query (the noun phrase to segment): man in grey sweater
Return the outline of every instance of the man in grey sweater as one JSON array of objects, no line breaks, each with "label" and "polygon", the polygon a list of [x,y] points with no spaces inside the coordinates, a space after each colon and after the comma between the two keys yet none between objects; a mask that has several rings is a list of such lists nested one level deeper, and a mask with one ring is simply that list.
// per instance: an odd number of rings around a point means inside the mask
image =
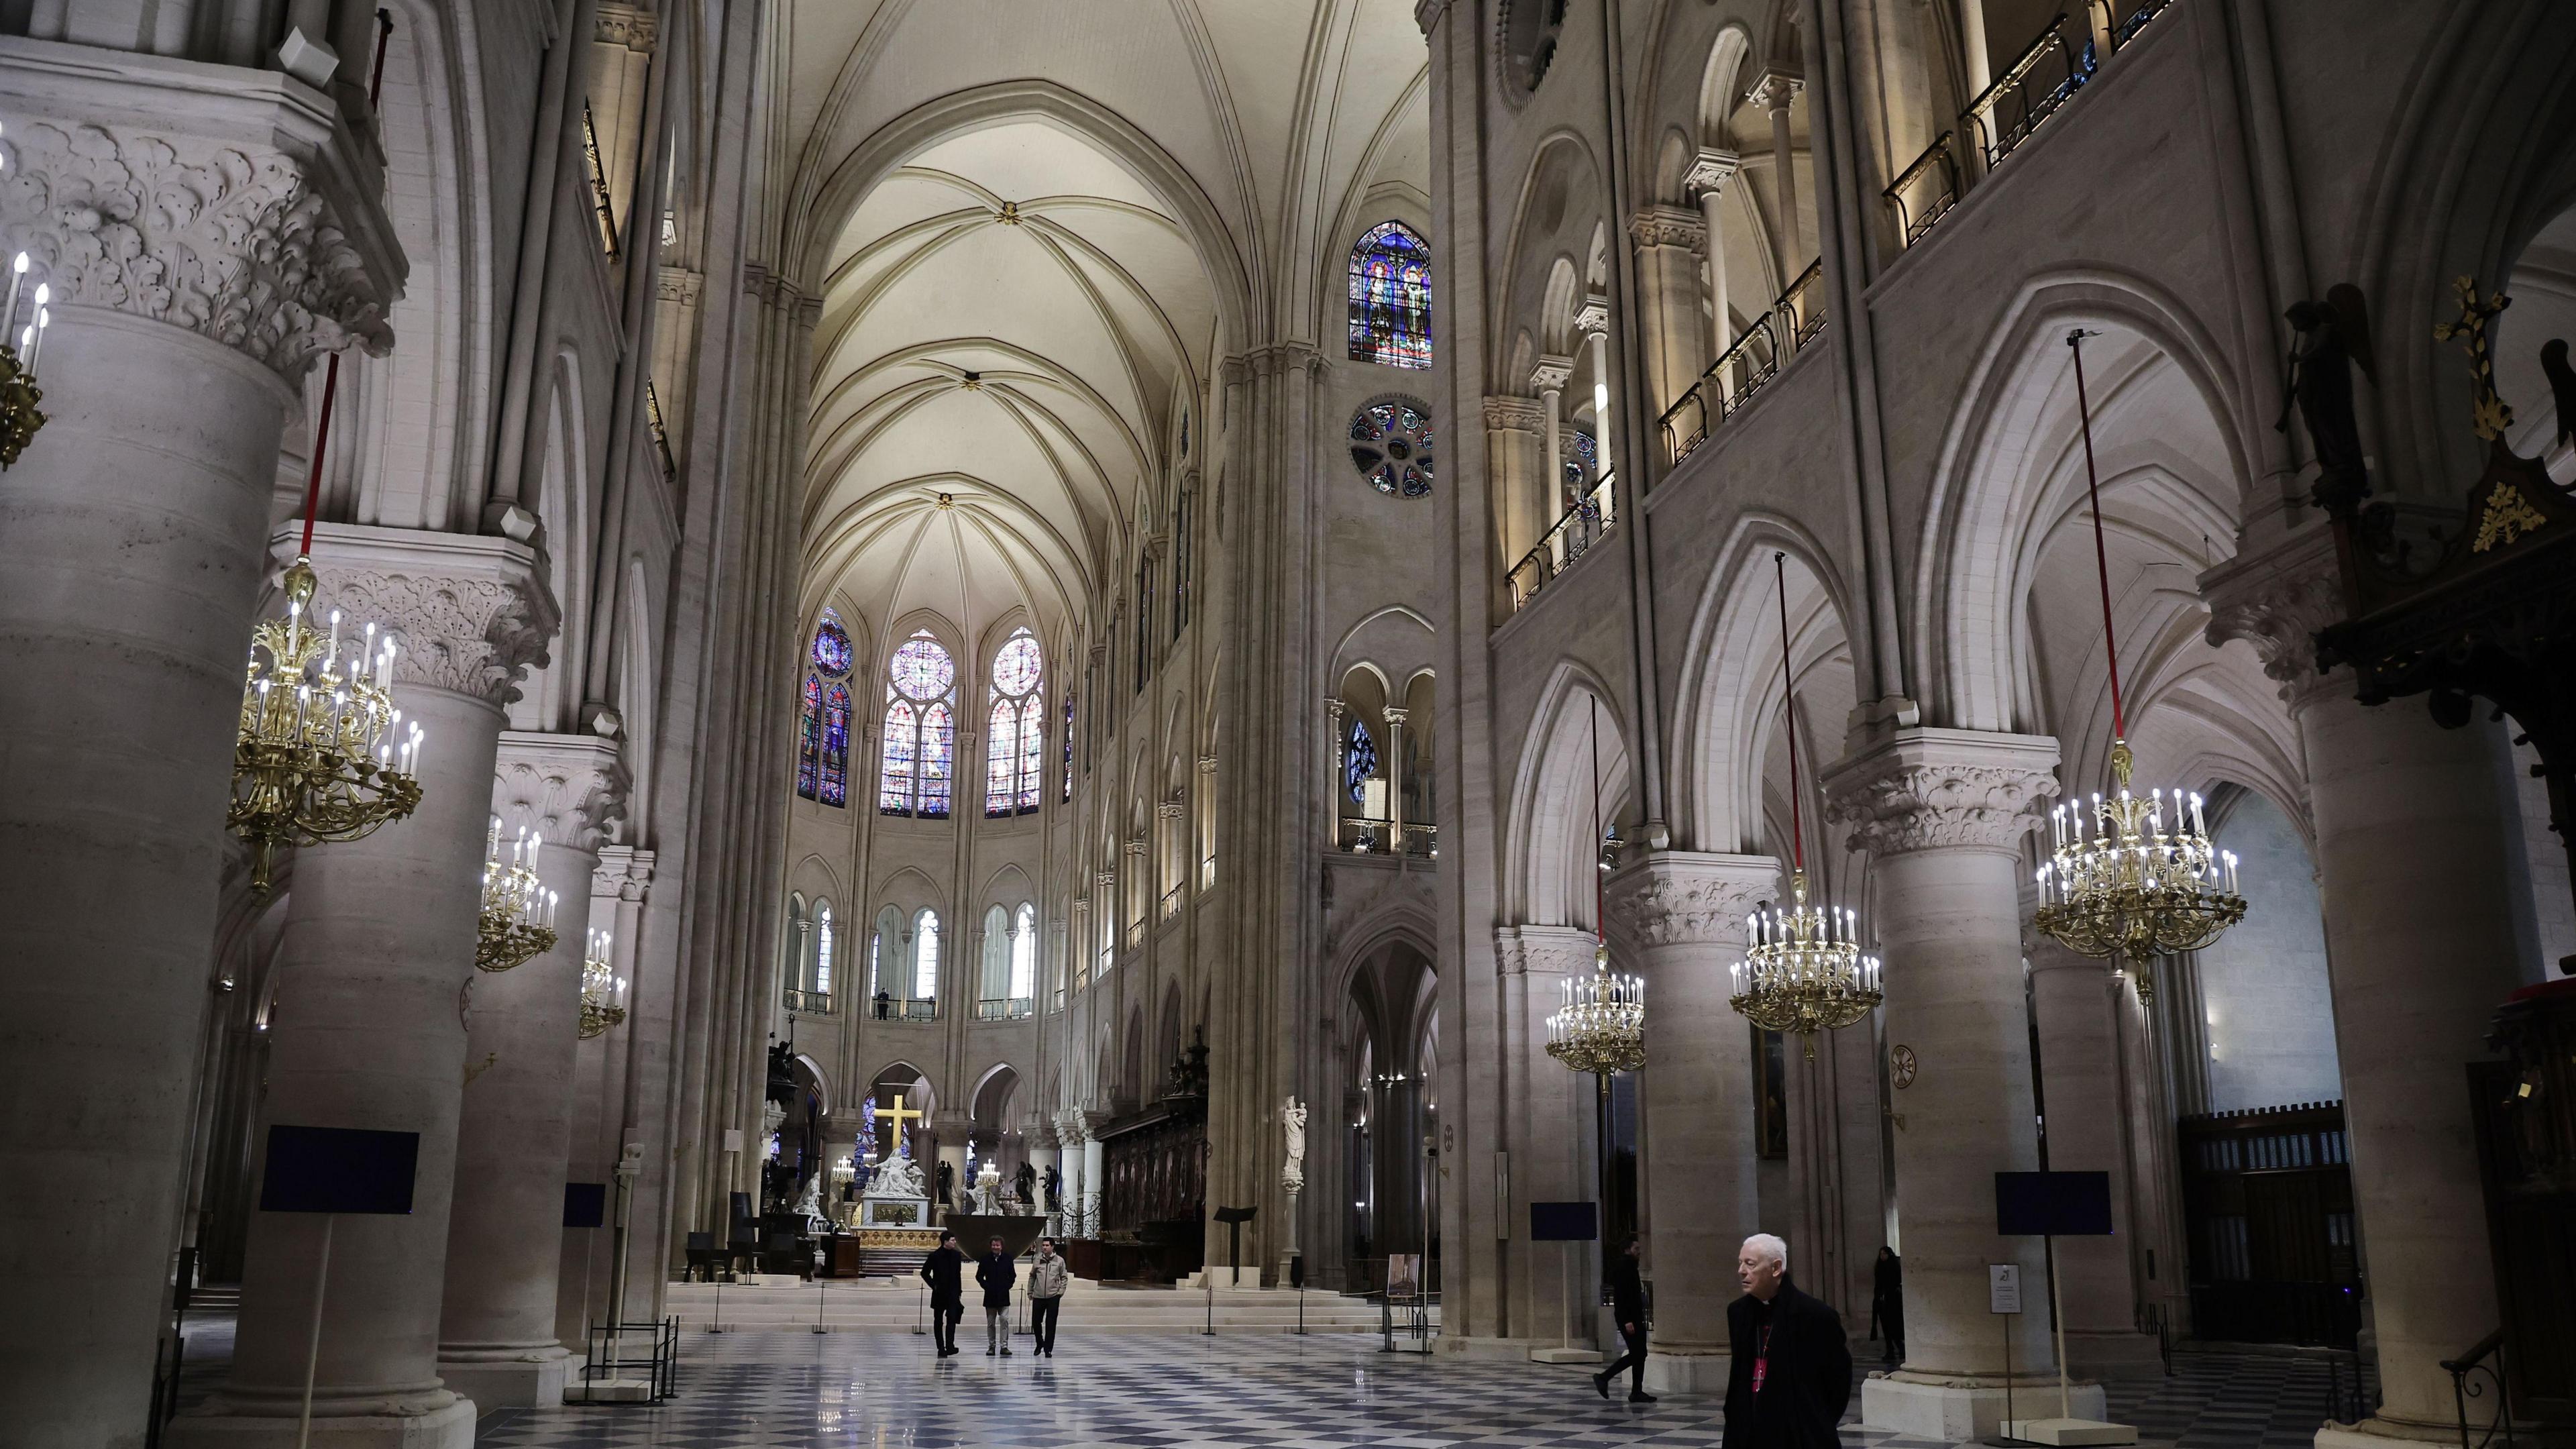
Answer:
[{"label": "man in grey sweater", "polygon": [[1067,1263],[1055,1252],[1056,1246],[1052,1237],[1041,1237],[1029,1275],[1034,1353],[1052,1358],[1058,1313],[1068,1282]]}]

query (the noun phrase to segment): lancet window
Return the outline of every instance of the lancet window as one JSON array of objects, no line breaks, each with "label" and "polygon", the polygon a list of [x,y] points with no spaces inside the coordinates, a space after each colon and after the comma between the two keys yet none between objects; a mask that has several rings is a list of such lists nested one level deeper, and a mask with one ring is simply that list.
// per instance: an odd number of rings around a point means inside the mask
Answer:
[{"label": "lancet window", "polygon": [[952,811],[955,661],[927,630],[917,632],[894,653],[886,693],[879,808],[883,814],[944,818]]},{"label": "lancet window", "polygon": [[1361,720],[1354,716],[1350,722],[1345,752],[1344,783],[1350,799],[1355,803],[1365,801],[1365,782],[1378,773],[1378,753],[1370,732]]},{"label": "lancet window", "polygon": [[993,818],[1033,812],[1040,806],[1045,725],[1042,697],[1042,655],[1036,640],[1026,628],[1017,630],[996,654],[992,669],[988,723],[985,815]]},{"label": "lancet window", "polygon": [[827,607],[813,637],[801,693],[797,794],[803,798],[839,808],[847,803],[849,741],[852,701],[847,679],[854,658],[851,638],[834,610]]},{"label": "lancet window", "polygon": [[1349,357],[1353,360],[1418,370],[1432,366],[1430,255],[1422,238],[1399,222],[1389,221],[1369,230],[1352,249],[1349,265]]}]

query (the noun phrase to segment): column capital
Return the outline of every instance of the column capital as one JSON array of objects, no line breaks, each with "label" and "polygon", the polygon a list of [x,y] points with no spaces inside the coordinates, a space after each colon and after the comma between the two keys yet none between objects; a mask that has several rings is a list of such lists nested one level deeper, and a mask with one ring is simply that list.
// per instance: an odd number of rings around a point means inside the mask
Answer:
[{"label": "column capital", "polygon": [[1576,311],[1575,328],[1587,338],[1606,335],[1610,322],[1610,310],[1606,296],[1599,293],[1588,294]]},{"label": "column capital", "polygon": [[1590,975],[1594,964],[1597,942],[1594,933],[1576,926],[1519,925],[1496,927],[1497,956],[1505,975]]},{"label": "column capital", "polygon": [[1879,856],[1940,849],[1969,849],[2016,853],[2022,836],[2037,824],[2046,801],[2057,794],[2058,744],[2051,737],[1921,727],[1896,730],[1828,769],[1824,781],[1828,819],[1851,827],[1851,844]]},{"label": "column capital", "polygon": [[1451,0],[1415,0],[1414,17],[1421,32],[1428,37],[1444,15]]},{"label": "column capital", "polygon": [[1761,73],[1749,87],[1745,100],[1771,113],[1786,110],[1804,86],[1803,76],[1785,70],[1771,69]]},{"label": "column capital", "polygon": [[617,742],[596,736],[503,730],[499,740],[493,807],[507,830],[526,828],[535,831],[547,844],[593,852],[614,837],[626,816],[626,794],[630,781]]},{"label": "column capital", "polygon": [[1684,178],[1685,191],[1695,199],[1706,195],[1720,193],[1724,187],[1740,170],[1741,162],[1738,152],[1721,148],[1701,148]]},{"label": "column capital", "polygon": [[594,23],[593,39],[596,43],[621,46],[633,52],[648,53],[655,49],[658,39],[658,19],[654,12],[612,0],[605,0],[598,8]]},{"label": "column capital", "polygon": [[1640,210],[1630,220],[1631,239],[1640,247],[1673,246],[1698,250],[1706,244],[1706,228],[1703,218],[1693,211],[1662,205],[1653,205]]},{"label": "column capital", "polygon": [[[315,529],[314,564],[321,583],[319,609],[338,607],[354,623],[372,621],[395,632],[402,646],[394,670],[399,681],[483,699],[497,706],[515,702],[526,670],[547,664],[550,643],[561,617],[532,547],[508,538],[324,523]],[[281,562],[292,559],[294,534],[281,533],[272,546]]]},{"label": "column capital", "polygon": [[1512,395],[1488,395],[1483,400],[1483,413],[1485,425],[1489,431],[1517,431],[1534,434],[1544,431],[1545,414],[1536,399]]},{"label": "column capital", "polygon": [[605,845],[598,850],[599,864],[593,874],[593,896],[613,896],[623,901],[642,902],[648,893],[654,869],[655,852],[626,845]]},{"label": "column capital", "polygon": [[1570,356],[1542,355],[1532,369],[1530,381],[1532,386],[1540,392],[1561,392],[1570,380],[1575,362]]},{"label": "column capital", "polygon": [[1212,754],[1199,756],[1196,762],[1198,771],[1203,774],[1214,774],[1219,768],[1219,757]]},{"label": "column capital", "polygon": [[2253,645],[2267,677],[2279,684],[2279,696],[2295,710],[2333,693],[2352,694],[2349,672],[2327,675],[2318,670],[2316,634],[2345,616],[2345,603],[2331,532],[2322,524],[2287,535],[2268,548],[2245,552],[2199,575],[2198,584],[2211,613],[2204,635],[2213,646],[2240,639]]},{"label": "column capital", "polygon": [[168,323],[240,352],[297,388],[315,354],[356,346],[381,356],[393,343],[385,312],[403,287],[406,265],[382,206],[381,171],[344,126],[330,97],[279,72],[191,65],[156,56],[72,46],[28,46],[0,53],[9,185],[0,189],[0,228],[33,257],[35,274],[54,288],[53,306],[99,308]]},{"label": "column capital", "polygon": [[1645,947],[1680,945],[1741,945],[1745,935],[1744,919],[1758,904],[1781,896],[1782,878],[1779,860],[1769,856],[1669,851],[1652,852],[1614,874],[1606,884],[1606,901],[1613,930],[1627,943]]},{"label": "column capital", "polygon": [[1387,706],[1381,711],[1385,722],[1392,727],[1401,727],[1409,718],[1409,708],[1398,706]]}]

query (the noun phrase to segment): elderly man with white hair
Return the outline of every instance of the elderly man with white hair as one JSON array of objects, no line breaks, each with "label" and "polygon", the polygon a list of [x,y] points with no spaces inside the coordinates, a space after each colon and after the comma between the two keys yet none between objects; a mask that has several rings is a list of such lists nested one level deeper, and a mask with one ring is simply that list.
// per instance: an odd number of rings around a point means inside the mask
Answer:
[{"label": "elderly man with white hair", "polygon": [[1837,1426],[1851,1394],[1852,1362],[1843,1327],[1834,1309],[1797,1289],[1788,1277],[1787,1244],[1774,1234],[1758,1233],[1744,1240],[1736,1267],[1744,1295],[1728,1307],[1732,1360],[1724,1416],[1724,1449],[1838,1449]]}]

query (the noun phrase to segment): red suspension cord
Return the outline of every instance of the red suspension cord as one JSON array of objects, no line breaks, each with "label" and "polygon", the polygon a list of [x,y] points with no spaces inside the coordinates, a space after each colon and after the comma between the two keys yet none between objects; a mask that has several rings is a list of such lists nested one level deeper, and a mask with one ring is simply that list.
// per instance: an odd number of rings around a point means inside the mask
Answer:
[{"label": "red suspension cord", "polygon": [[1803,871],[1803,843],[1800,804],[1800,780],[1794,702],[1794,685],[1791,668],[1789,622],[1786,608],[1784,552],[1775,551],[1775,578],[1783,641],[1784,710],[1787,718],[1787,739],[1790,758],[1790,797],[1793,831],[1793,869]]},{"label": "red suspension cord", "polygon": [[2066,341],[2073,353],[2092,522],[2114,724],[2115,740],[2125,740],[2125,723],[2114,627],[2096,469],[2080,343],[2087,336],[2096,335],[2079,328],[2069,332]]},{"label": "red suspension cord", "polygon": [[1596,890],[1596,943],[1606,943],[1606,873],[1600,869],[1603,834],[1601,822],[1600,789],[1600,768],[1598,750],[1598,697],[1590,697],[1591,722],[1589,729],[1592,781],[1593,813],[1592,852]]}]

